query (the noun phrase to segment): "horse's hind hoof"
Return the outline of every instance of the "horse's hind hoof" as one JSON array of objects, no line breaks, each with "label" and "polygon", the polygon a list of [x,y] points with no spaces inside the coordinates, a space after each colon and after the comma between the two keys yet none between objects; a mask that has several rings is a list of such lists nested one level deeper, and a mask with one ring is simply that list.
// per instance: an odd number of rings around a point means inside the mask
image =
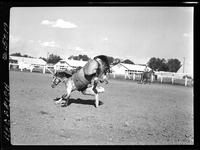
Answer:
[{"label": "horse's hind hoof", "polygon": [[95,104],[94,106],[97,108],[100,106]]},{"label": "horse's hind hoof", "polygon": [[67,107],[67,104],[61,104],[61,107]]},{"label": "horse's hind hoof", "polygon": [[57,100],[57,101],[54,102],[54,104],[60,104],[61,102]]},{"label": "horse's hind hoof", "polygon": [[65,107],[69,104],[65,101],[62,101],[61,103],[61,107]]}]

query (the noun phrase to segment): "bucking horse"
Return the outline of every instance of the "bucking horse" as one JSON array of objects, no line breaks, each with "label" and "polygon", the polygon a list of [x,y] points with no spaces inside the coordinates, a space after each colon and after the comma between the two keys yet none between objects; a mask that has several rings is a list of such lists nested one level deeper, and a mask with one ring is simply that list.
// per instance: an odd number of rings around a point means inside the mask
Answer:
[{"label": "bucking horse", "polygon": [[70,95],[73,91],[78,91],[82,92],[82,94],[86,95],[90,95],[95,97],[95,106],[98,107],[99,105],[99,101],[98,94],[104,92],[104,88],[100,86],[97,86],[99,82],[103,83],[104,82],[108,83],[107,78],[106,80],[106,75],[110,70],[110,68],[107,56],[103,55],[99,55],[88,61],[84,67],[76,69],[75,71],[69,72],[64,72],[66,71],[60,72],[56,72],[53,76],[51,87],[54,88],[61,82],[65,83],[66,90],[65,94],[63,94],[61,98],[58,99],[54,102],[57,104],[61,104],[61,106],[67,106],[69,101]]},{"label": "bucking horse", "polygon": [[[151,69],[150,71],[146,71],[141,74],[141,78],[140,83],[147,83],[151,83],[151,79],[152,75],[155,75],[155,72]],[[144,81],[145,81],[146,82],[144,82]]]}]

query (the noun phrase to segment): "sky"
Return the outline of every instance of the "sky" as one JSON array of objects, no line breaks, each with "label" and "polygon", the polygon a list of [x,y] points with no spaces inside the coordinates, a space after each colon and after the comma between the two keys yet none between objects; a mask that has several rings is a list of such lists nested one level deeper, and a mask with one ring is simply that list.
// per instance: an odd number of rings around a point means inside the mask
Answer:
[{"label": "sky", "polygon": [[62,58],[65,59],[72,55],[85,54],[92,58],[97,55],[104,54],[115,58],[128,59],[132,60],[135,64],[146,64],[150,58],[154,57],[167,59],[176,58],[180,60],[182,64],[185,56],[185,63],[189,65],[193,65],[193,7],[12,7],[10,10],[10,47],[9,54],[19,52],[22,54],[26,54],[35,57],[47,57],[47,55],[52,53],[58,55]]}]

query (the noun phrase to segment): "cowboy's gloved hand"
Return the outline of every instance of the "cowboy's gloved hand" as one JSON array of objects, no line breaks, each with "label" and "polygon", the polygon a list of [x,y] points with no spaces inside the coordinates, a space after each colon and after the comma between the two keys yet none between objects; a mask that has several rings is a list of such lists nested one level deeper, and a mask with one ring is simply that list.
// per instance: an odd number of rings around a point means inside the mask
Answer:
[{"label": "cowboy's gloved hand", "polygon": [[99,81],[97,77],[94,77],[92,80],[90,85],[93,86],[99,82],[97,81]]}]

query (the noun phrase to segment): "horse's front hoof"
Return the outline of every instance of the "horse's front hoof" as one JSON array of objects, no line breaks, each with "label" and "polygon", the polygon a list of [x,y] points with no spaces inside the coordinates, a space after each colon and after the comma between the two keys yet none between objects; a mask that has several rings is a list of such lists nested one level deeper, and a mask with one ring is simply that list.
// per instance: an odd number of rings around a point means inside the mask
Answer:
[{"label": "horse's front hoof", "polygon": [[59,101],[55,101],[54,104],[60,104],[60,102]]}]

